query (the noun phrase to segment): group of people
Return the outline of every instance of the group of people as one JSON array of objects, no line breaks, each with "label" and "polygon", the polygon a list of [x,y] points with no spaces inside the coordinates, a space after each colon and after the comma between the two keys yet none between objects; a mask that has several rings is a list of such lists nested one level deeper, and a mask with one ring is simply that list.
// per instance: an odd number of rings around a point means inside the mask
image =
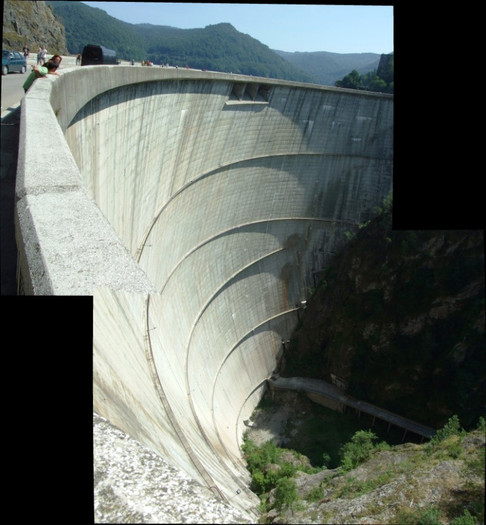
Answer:
[{"label": "group of people", "polygon": [[60,76],[60,74],[57,70],[61,64],[62,58],[60,55],[53,55],[47,62],[43,61],[42,66],[38,61],[37,65],[33,66],[32,71],[27,78],[23,85],[24,92],[27,92],[37,78],[45,78],[49,74],[53,75]]},{"label": "group of people", "polygon": [[[43,45],[42,48],[38,46],[37,55],[37,66],[41,65],[42,66],[46,62],[47,50],[45,45]],[[23,49],[23,53],[26,60],[30,55],[30,50],[27,44],[25,44]]]},{"label": "group of people", "polygon": [[41,47],[38,48],[37,55],[37,65],[44,65],[44,64],[46,60],[47,52],[45,45],[41,48]]}]

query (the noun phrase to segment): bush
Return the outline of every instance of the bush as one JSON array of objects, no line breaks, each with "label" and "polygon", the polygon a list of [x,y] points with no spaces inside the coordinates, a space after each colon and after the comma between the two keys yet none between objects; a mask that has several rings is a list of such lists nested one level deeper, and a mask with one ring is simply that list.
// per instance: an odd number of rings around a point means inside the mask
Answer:
[{"label": "bush", "polygon": [[463,515],[458,517],[454,519],[450,522],[450,525],[476,525],[479,523],[477,519],[469,513],[469,512],[466,508]]},{"label": "bush", "polygon": [[[442,450],[448,453],[452,458],[458,458],[462,451],[461,443],[464,432],[461,427],[459,419],[457,415],[453,415],[444,426],[443,428],[438,430],[432,438],[425,449],[427,453],[433,453],[439,450]],[[456,436],[456,440],[450,439]]]},{"label": "bush", "polygon": [[345,471],[349,471],[368,459],[375,446],[373,442],[378,438],[372,431],[366,431],[360,430],[355,433],[351,439],[351,441],[345,444],[340,450],[341,462],[341,466]]},{"label": "bush", "polygon": [[331,463],[332,460],[331,459],[330,455],[326,453],[323,453],[322,456],[322,467],[324,468],[328,468],[328,467]]},{"label": "bush", "polygon": [[279,509],[284,505],[289,506],[297,499],[297,494],[296,485],[294,481],[287,477],[283,477],[278,480],[276,485],[275,494],[275,507]]},{"label": "bush", "polygon": [[406,509],[401,511],[396,515],[394,519],[394,523],[402,525],[441,525],[439,518],[439,512],[437,508],[425,508],[421,509],[415,510]]},{"label": "bush", "polygon": [[418,514],[416,524],[419,525],[441,525],[439,518],[439,513],[438,509],[434,508],[426,508],[418,511]]},{"label": "bush", "polygon": [[258,470],[256,470],[252,472],[252,478],[251,487],[253,491],[257,494],[262,494],[266,492],[266,488],[267,484],[265,476],[262,471]]},{"label": "bush", "polygon": [[244,453],[248,466],[249,471],[251,472],[264,469],[265,465],[272,463],[278,463],[281,451],[272,441],[268,441],[258,448],[255,443],[250,440],[246,440],[243,445],[242,449]]},{"label": "bush", "polygon": [[[252,475],[251,488],[257,495],[261,496],[276,487],[280,479],[285,478],[291,478],[298,469],[290,462],[281,460],[282,449],[276,446],[272,441],[268,441],[259,447],[255,443],[250,440],[245,439],[242,449],[246,460],[248,469]],[[269,467],[269,465],[276,465],[276,467]]]},{"label": "bush", "polygon": [[486,432],[486,422],[484,417],[482,416],[481,415],[478,421],[477,429],[481,431]]},{"label": "bush", "polygon": [[437,430],[436,434],[432,437],[431,442],[437,443],[443,441],[447,438],[451,436],[460,435],[461,431],[460,423],[459,419],[457,415],[453,415],[444,426],[442,429]]},{"label": "bush", "polygon": [[323,489],[321,485],[319,485],[310,490],[306,497],[307,501],[312,502],[319,501],[323,496]]}]

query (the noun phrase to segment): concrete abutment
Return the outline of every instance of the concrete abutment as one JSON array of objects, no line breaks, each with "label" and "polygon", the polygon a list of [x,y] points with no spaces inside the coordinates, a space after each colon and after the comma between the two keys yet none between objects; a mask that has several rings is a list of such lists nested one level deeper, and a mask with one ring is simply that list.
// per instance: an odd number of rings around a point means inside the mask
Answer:
[{"label": "concrete abutment", "polygon": [[[316,273],[345,240],[345,234],[370,218],[392,187],[393,100],[391,96],[268,79],[195,71],[106,66],[65,69],[61,78],[37,82],[23,100],[17,185],[17,234],[24,288],[29,294],[94,295],[94,410],[232,504],[248,511],[259,502],[248,488],[249,478],[239,453],[244,425],[264,391],[266,381],[275,369],[282,342],[289,339]],[[50,151],[55,143],[56,157],[38,155],[38,151]]]}]

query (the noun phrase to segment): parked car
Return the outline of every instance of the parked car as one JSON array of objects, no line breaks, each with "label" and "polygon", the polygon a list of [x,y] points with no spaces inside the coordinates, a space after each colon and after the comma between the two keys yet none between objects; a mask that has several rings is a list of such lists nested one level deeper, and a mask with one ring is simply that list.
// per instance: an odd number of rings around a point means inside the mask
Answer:
[{"label": "parked car", "polygon": [[27,64],[24,55],[19,52],[7,50],[2,50],[2,75],[6,75],[11,72],[16,72],[25,73],[27,68]]}]

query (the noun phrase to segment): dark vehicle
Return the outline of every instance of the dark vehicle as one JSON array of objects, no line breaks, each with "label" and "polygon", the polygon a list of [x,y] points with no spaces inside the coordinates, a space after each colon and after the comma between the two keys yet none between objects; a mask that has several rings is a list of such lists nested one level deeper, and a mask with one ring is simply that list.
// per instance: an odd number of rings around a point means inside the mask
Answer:
[{"label": "dark vehicle", "polygon": [[19,52],[6,50],[2,50],[2,75],[6,75],[11,72],[15,72],[16,71],[22,73],[22,74],[26,72],[27,65],[24,55]]},{"label": "dark vehicle", "polygon": [[100,45],[86,45],[83,50],[82,54],[81,63],[82,66],[89,65],[101,65],[118,64],[118,62],[115,51]]}]

